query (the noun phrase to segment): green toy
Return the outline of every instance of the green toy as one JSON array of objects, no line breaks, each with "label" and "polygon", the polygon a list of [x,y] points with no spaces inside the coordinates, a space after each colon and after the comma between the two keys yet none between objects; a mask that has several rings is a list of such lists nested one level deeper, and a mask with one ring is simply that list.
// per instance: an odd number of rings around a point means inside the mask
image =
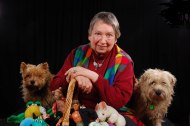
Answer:
[{"label": "green toy", "polygon": [[22,120],[24,120],[24,113],[22,113],[18,115],[11,115],[11,116],[7,118],[7,122],[10,123],[18,124],[21,123]]},{"label": "green toy", "polygon": [[[11,116],[7,118],[7,122],[9,123],[18,124],[22,122],[25,118],[31,118],[35,119],[41,116],[43,113],[47,113],[46,112],[46,111],[44,112],[43,106],[42,108],[41,103],[42,102],[36,101],[38,102],[34,102],[30,101],[26,103],[26,107],[27,107],[25,111],[26,112],[21,113],[17,115],[11,115]],[[49,114],[52,114],[52,112],[50,108],[47,112]],[[43,110],[43,112],[41,112],[42,110]]]}]

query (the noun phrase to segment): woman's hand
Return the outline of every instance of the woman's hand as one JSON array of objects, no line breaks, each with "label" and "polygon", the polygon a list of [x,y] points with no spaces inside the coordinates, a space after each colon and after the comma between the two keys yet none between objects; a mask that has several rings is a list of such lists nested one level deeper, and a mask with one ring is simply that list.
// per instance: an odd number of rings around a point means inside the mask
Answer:
[{"label": "woman's hand", "polygon": [[89,94],[91,91],[93,86],[91,81],[86,77],[82,76],[76,76],[75,78],[77,82],[80,89],[82,89],[83,92],[87,94]]},{"label": "woman's hand", "polygon": [[78,66],[77,67],[73,67],[68,70],[65,74],[66,75],[67,75],[69,79],[72,78],[74,78],[78,76],[82,76],[86,77],[92,81],[94,84],[97,80],[99,75],[95,72],[85,68]]},{"label": "woman's hand", "polygon": [[[65,73],[67,82],[69,83],[72,78],[75,78],[77,82],[80,89],[82,89],[83,92],[87,93],[87,94],[91,92],[93,86],[91,80],[87,77],[83,75],[77,74],[76,76],[76,73],[84,71],[83,70],[83,68],[81,67],[76,68],[78,67],[73,67],[71,68]],[[87,70],[86,72],[88,72]]]}]

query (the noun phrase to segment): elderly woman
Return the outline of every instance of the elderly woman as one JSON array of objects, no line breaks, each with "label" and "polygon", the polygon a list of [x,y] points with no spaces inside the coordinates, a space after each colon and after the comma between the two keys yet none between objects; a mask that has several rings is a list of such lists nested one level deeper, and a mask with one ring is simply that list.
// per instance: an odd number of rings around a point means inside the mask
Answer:
[{"label": "elderly woman", "polygon": [[117,19],[113,13],[107,12],[98,12],[93,18],[90,23],[88,34],[88,38],[90,43],[82,45],[71,51],[64,63],[61,69],[54,78],[50,86],[51,90],[55,90],[61,86],[64,91],[62,92],[67,92],[68,84],[71,78],[75,78],[77,82],[78,88],[78,99],[81,105],[83,105],[87,108],[91,108],[94,109],[97,103],[101,101],[105,101],[109,105],[117,109],[118,109],[127,104],[131,98],[133,92],[134,76],[133,62],[129,55],[116,44],[118,39],[121,34],[119,28],[119,24]]}]

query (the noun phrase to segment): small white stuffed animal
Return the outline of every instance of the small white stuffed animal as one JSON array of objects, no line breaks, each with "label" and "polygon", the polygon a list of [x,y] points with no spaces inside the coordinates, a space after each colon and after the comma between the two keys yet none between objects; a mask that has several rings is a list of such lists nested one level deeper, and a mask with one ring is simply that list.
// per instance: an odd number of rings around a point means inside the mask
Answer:
[{"label": "small white stuffed animal", "polygon": [[125,118],[120,114],[119,114],[117,110],[112,107],[107,105],[103,100],[102,102],[98,103],[95,108],[95,110],[98,116],[98,120],[99,118],[100,122],[103,121],[107,121],[109,123],[115,124],[117,126],[125,126],[126,124]]},{"label": "small white stuffed animal", "polygon": [[92,122],[88,125],[91,126],[108,126],[110,125],[106,122]]}]

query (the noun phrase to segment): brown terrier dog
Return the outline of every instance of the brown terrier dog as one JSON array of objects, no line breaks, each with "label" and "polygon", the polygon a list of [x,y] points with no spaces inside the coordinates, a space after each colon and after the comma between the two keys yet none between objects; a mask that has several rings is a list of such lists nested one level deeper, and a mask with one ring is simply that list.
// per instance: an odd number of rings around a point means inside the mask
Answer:
[{"label": "brown terrier dog", "polygon": [[20,66],[20,72],[22,75],[22,86],[21,84],[22,90],[23,98],[25,102],[31,101],[36,102],[34,101],[39,101],[41,102],[43,107],[48,108],[50,108],[52,105],[54,101],[52,94],[49,88],[50,83],[53,77],[54,76],[50,73],[49,68],[47,63],[42,63],[38,65],[28,64],[22,62]]},{"label": "brown terrier dog", "polygon": [[141,76],[139,80],[139,82],[137,82],[135,93],[135,105],[134,103],[135,109],[136,111],[139,116],[140,119],[144,122],[146,126],[161,126],[161,124],[165,115],[167,112],[173,98],[172,97],[174,94],[174,87],[176,82],[176,78],[170,72],[158,69],[147,69]]}]

